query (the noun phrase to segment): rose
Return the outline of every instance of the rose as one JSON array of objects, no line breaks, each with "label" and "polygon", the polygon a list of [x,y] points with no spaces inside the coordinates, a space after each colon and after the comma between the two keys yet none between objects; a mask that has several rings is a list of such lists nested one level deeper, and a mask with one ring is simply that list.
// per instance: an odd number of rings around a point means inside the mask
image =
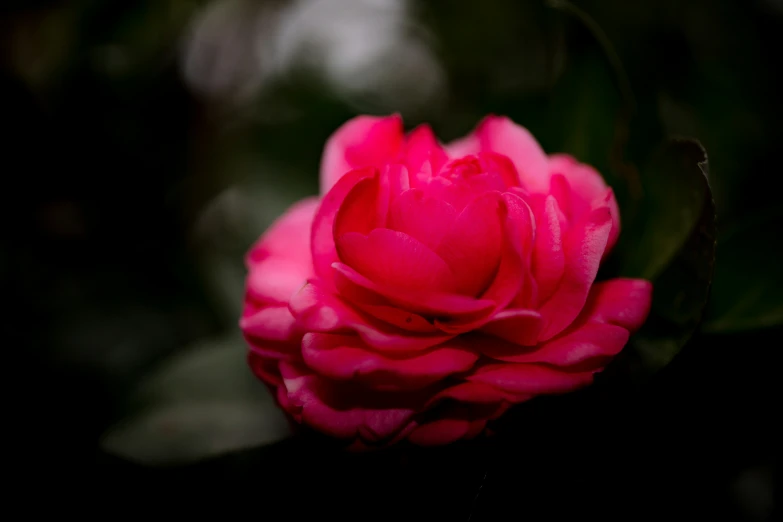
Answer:
[{"label": "rose", "polygon": [[504,118],[489,116],[469,136],[442,148],[427,125],[404,135],[400,117],[363,117],[346,122],[327,142],[321,164],[321,197],[299,202],[273,224],[249,253],[246,301],[241,325],[250,347],[249,361],[254,373],[272,388],[281,407],[297,422],[362,447],[391,444],[403,440],[422,445],[442,444],[478,435],[510,406],[542,394],[560,394],[588,385],[645,320],[651,303],[651,283],[641,280],[615,279],[594,283],[599,266],[614,245],[620,230],[619,211],[613,194],[596,171],[566,155],[547,156],[527,130]]}]

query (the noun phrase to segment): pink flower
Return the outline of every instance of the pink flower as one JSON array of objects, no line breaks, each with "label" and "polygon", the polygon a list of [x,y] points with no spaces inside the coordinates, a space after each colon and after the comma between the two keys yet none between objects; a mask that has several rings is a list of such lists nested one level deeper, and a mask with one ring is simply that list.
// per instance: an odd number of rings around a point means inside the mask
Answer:
[{"label": "pink flower", "polygon": [[404,134],[401,118],[361,116],[346,123],[327,141],[321,167],[321,197],[299,202],[280,218],[249,252],[246,300],[241,325],[250,347],[249,361],[254,373],[272,388],[281,407],[297,422],[362,447],[391,444],[403,440],[422,445],[436,445],[477,436],[510,406],[540,394],[560,394],[588,385],[644,321],[650,308],[652,285],[645,280],[615,279],[594,284],[599,265],[614,245],[621,229],[615,196],[595,170],[565,155],[547,156],[529,132],[505,118],[488,116],[471,135],[443,148],[426,125]]}]

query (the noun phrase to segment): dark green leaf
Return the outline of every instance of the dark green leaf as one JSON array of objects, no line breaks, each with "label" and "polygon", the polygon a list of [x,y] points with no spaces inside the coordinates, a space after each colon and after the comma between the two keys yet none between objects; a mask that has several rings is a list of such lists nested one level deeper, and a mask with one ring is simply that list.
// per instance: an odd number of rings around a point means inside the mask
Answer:
[{"label": "dark green leaf", "polygon": [[566,36],[563,70],[551,93],[550,106],[546,116],[547,126],[540,138],[546,150],[552,153],[567,153],[596,168],[614,189],[619,199],[624,200],[634,173],[625,162],[625,149],[630,121],[635,109],[635,102],[622,65],[611,43],[598,24],[586,13],[569,2],[557,0],[551,0],[546,4],[560,12]]},{"label": "dark green leaf", "polygon": [[617,361],[617,368],[624,368],[632,378],[650,375],[670,362],[692,335],[702,319],[709,294],[714,270],[716,226],[715,208],[707,176],[707,160],[705,151],[698,142],[689,140],[673,140],[664,147],[652,171],[658,173],[657,184],[651,182],[647,194],[650,214],[641,236],[632,238],[637,251],[629,252],[633,263],[624,275],[649,278],[653,283],[653,301],[650,317],[641,330],[635,334]]},{"label": "dark green leaf", "polygon": [[706,177],[708,175],[706,153],[699,143],[685,140],[671,140],[655,155],[648,168],[642,169],[641,176],[643,194],[635,211],[636,219],[629,223],[625,222],[618,249],[619,275],[653,280],[660,275],[686,245],[694,227],[703,217],[704,212],[714,212],[704,194],[711,194]]},{"label": "dark green leaf", "polygon": [[777,232],[783,228],[783,213],[779,208],[772,212],[768,212],[744,223],[722,236],[718,248],[719,260],[716,267],[715,282],[703,330],[712,333],[733,332],[772,327],[783,323],[783,301],[780,297],[783,287],[783,273],[780,269],[780,260],[783,256],[783,244],[776,239]]},{"label": "dark green leaf", "polygon": [[253,377],[245,362],[244,352],[245,348],[241,337],[218,340],[189,350],[171,361],[143,382],[134,395],[127,415],[107,431],[102,439],[104,451],[135,461],[152,465],[171,465],[191,462],[233,451],[269,444],[287,437],[289,433],[287,421],[264,386]]}]

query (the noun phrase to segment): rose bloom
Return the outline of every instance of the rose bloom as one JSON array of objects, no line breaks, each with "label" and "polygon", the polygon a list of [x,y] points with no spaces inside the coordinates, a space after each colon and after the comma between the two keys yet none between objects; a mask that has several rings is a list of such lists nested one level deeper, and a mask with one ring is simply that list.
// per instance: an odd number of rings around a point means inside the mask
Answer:
[{"label": "rose bloom", "polygon": [[344,124],[326,143],[321,166],[321,195],[296,203],[265,232],[246,257],[248,273],[244,310],[240,324],[250,348],[249,361],[252,371],[272,389],[278,402],[294,421],[344,441],[353,448],[385,446],[405,440],[417,445],[439,445],[477,436],[511,406],[543,394],[562,394],[588,385],[648,316],[652,286],[645,280],[615,279],[594,283],[600,264],[615,244],[621,227],[615,195],[593,168],[565,155],[546,155],[529,132],[506,118],[489,116],[468,136],[443,147],[426,125],[405,135],[400,117],[358,117]]}]

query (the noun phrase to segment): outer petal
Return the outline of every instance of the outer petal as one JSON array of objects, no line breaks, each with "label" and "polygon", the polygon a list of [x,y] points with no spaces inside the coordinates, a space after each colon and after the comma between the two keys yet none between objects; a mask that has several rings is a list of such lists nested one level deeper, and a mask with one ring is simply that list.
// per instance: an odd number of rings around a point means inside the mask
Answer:
[{"label": "outer petal", "polygon": [[465,419],[443,418],[422,425],[418,427],[408,436],[408,440],[415,445],[424,446],[437,446],[449,444],[464,438],[469,438],[468,435],[471,431],[472,422]]},{"label": "outer petal", "polygon": [[304,259],[296,258],[270,257],[252,267],[246,278],[246,285],[247,297],[261,302],[282,304],[286,303],[293,293],[301,287],[313,273],[311,264],[308,257]]},{"label": "outer petal", "polygon": [[390,357],[377,352],[363,343],[357,335],[343,335],[311,333],[304,336],[302,343],[302,351],[305,363],[321,375],[338,380],[350,380],[364,383],[369,387],[380,390],[399,390],[423,388],[455,373],[468,371],[479,356],[457,339],[451,340],[427,350],[415,353],[408,357]]},{"label": "outer petal", "polygon": [[607,246],[607,253],[615,245],[620,232],[620,220],[619,209],[613,193],[599,173],[591,166],[578,161],[570,155],[562,154],[551,155],[549,161],[549,170],[551,175],[563,175],[568,181],[571,188],[571,196],[577,219],[597,206],[605,205],[609,207],[612,217],[612,227]]},{"label": "outer petal", "polygon": [[271,256],[290,259],[310,267],[310,230],[319,202],[318,198],[312,197],[301,200],[294,204],[281,216],[276,220],[250,249],[246,258],[246,264],[250,267]]},{"label": "outer petal", "polygon": [[247,298],[266,303],[276,303],[285,304],[290,296],[312,275],[313,269],[310,251],[310,230],[318,203],[315,198],[308,198],[295,204],[272,224],[250,250],[245,260],[249,271],[246,282]]},{"label": "outer petal", "polygon": [[386,117],[359,116],[343,124],[327,141],[322,157],[321,168],[321,194],[326,194],[342,176],[352,169],[370,166],[378,168],[395,158],[399,153],[404,140],[402,120],[398,114]]},{"label": "outer petal", "polygon": [[240,321],[240,327],[246,336],[274,341],[297,341],[297,330],[295,326],[295,321],[287,305],[272,306],[262,307],[259,310],[247,305]]},{"label": "outer petal", "polygon": [[645,321],[649,313],[651,304],[653,287],[649,281],[638,279],[618,278],[597,283],[592,287],[589,298],[579,320],[617,325],[634,333]]},{"label": "outer petal", "polygon": [[405,429],[416,411],[414,405],[407,405],[404,398],[400,397],[394,406],[389,407],[389,397],[376,397],[371,394],[362,394],[353,386],[343,386],[333,381],[314,375],[300,365],[281,362],[280,367],[285,392],[289,402],[289,411],[298,421],[341,439],[353,439],[360,438],[372,442],[379,442],[393,438],[395,434]]},{"label": "outer petal", "polygon": [[518,173],[523,187],[536,192],[545,192],[549,185],[549,171],[548,158],[534,137],[524,128],[516,124],[506,117],[488,116],[475,129],[472,134],[447,146],[447,151],[452,158],[458,158],[468,154],[477,154],[481,152],[494,152],[507,156],[513,163]]},{"label": "outer petal", "polygon": [[511,363],[540,363],[563,367],[577,366],[595,360],[594,368],[598,369],[603,366],[607,359],[616,355],[624,347],[628,340],[629,334],[627,330],[618,326],[607,324],[587,323],[578,328],[571,330],[551,340],[534,347],[525,347],[498,339],[485,338],[481,340],[480,350],[485,355],[494,359]]},{"label": "outer petal", "polygon": [[472,340],[473,346],[490,358],[515,363],[541,363],[563,367],[579,367],[583,369],[600,369],[612,357],[621,351],[628,341],[629,333],[639,328],[646,318],[650,309],[652,285],[648,281],[629,279],[615,279],[593,285],[586,304],[580,315],[563,333],[535,347],[524,347],[495,338],[477,337]]},{"label": "outer petal", "polygon": [[482,327],[482,331],[515,344],[523,346],[534,346],[537,340],[543,326],[543,319],[538,311],[521,309],[508,309],[500,312],[493,317],[492,320]]},{"label": "outer petal", "polygon": [[508,393],[526,395],[552,394],[563,393],[588,385],[593,381],[593,372],[568,372],[537,364],[498,363],[486,365],[467,377],[467,381],[486,384]]},{"label": "outer petal", "polygon": [[540,307],[539,311],[544,318],[546,324],[539,340],[546,340],[563,331],[579,314],[585,304],[588,294],[597,274],[600,262],[604,253],[612,224],[610,211],[606,208],[600,208],[590,213],[584,221],[574,226],[569,232],[564,242],[565,260],[564,274],[557,289],[552,297]]}]

